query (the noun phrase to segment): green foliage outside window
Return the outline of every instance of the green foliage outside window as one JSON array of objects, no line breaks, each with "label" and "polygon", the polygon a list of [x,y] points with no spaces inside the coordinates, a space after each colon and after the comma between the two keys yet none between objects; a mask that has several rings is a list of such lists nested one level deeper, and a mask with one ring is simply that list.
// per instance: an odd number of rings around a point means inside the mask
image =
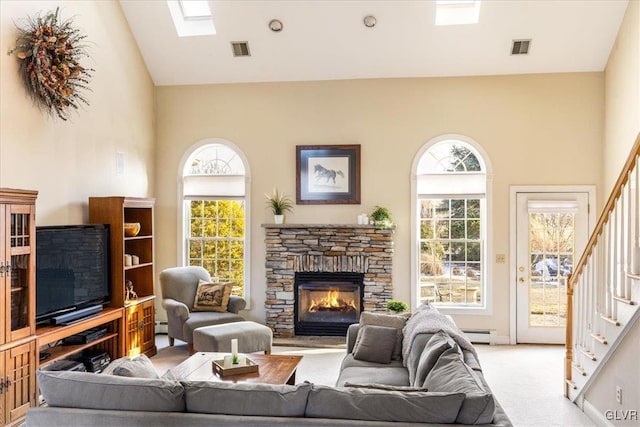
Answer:
[{"label": "green foliage outside window", "polygon": [[239,295],[244,295],[244,247],[245,225],[245,204],[243,200],[195,200],[190,202],[190,229],[188,234],[189,256],[189,265],[204,267],[212,276],[217,278],[221,281],[232,281],[236,283],[233,293]]},{"label": "green foliage outside window", "polygon": [[464,295],[466,289],[480,287],[481,264],[480,199],[462,199],[421,199],[420,242],[421,251],[420,258],[420,272],[423,283],[432,283],[442,289],[444,295],[448,295],[448,299],[440,297],[436,302],[477,302],[468,300]]}]

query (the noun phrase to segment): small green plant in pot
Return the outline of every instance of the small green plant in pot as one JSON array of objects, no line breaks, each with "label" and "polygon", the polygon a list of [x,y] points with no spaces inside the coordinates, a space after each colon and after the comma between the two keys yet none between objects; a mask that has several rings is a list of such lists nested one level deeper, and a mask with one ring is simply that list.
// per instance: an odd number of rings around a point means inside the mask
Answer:
[{"label": "small green plant in pot", "polygon": [[391,311],[397,314],[407,311],[408,307],[408,306],[405,302],[397,300],[389,300],[386,306],[387,310]]},{"label": "small green plant in pot", "polygon": [[285,212],[293,212],[293,202],[288,196],[284,194],[279,192],[277,188],[274,188],[272,194],[265,194],[267,206],[271,209],[274,215],[274,219],[276,224],[282,224],[284,221],[284,216]]},{"label": "small green plant in pot", "polygon": [[393,226],[393,221],[392,221],[390,212],[387,208],[376,206],[370,216],[376,226],[381,227],[387,228]]}]

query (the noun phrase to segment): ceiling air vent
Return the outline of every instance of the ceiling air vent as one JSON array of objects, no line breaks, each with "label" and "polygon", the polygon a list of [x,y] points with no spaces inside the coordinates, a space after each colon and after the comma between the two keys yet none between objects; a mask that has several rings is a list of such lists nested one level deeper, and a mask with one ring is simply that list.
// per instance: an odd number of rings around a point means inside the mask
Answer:
[{"label": "ceiling air vent", "polygon": [[511,52],[512,55],[525,55],[529,53],[529,51],[531,40],[529,39],[524,39],[522,40],[513,40]]},{"label": "ceiling air vent", "polygon": [[242,57],[251,56],[248,44],[248,42],[244,41],[240,42],[231,42],[234,57]]}]

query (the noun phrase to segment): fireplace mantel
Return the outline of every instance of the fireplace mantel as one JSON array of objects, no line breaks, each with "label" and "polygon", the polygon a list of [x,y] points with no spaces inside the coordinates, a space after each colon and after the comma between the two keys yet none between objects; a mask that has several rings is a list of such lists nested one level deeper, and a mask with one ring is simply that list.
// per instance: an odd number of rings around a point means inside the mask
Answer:
[{"label": "fireplace mantel", "polygon": [[265,303],[267,325],[272,328],[276,337],[294,337],[294,281],[296,272],[351,272],[364,274],[364,286],[363,307],[365,311],[384,311],[393,294],[392,277],[393,235],[396,228],[382,228],[371,225],[343,224],[261,224],[265,231],[266,298]]}]

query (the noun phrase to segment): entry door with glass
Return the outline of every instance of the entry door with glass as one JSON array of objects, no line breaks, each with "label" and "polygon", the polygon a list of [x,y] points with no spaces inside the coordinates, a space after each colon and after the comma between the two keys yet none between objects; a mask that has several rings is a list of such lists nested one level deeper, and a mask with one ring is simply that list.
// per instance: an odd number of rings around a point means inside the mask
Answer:
[{"label": "entry door with glass", "polygon": [[588,239],[588,193],[517,193],[517,242],[516,246],[517,256],[516,292],[517,308],[517,343],[537,343],[560,344],[565,343],[565,332],[567,317],[566,280],[580,256]]}]

